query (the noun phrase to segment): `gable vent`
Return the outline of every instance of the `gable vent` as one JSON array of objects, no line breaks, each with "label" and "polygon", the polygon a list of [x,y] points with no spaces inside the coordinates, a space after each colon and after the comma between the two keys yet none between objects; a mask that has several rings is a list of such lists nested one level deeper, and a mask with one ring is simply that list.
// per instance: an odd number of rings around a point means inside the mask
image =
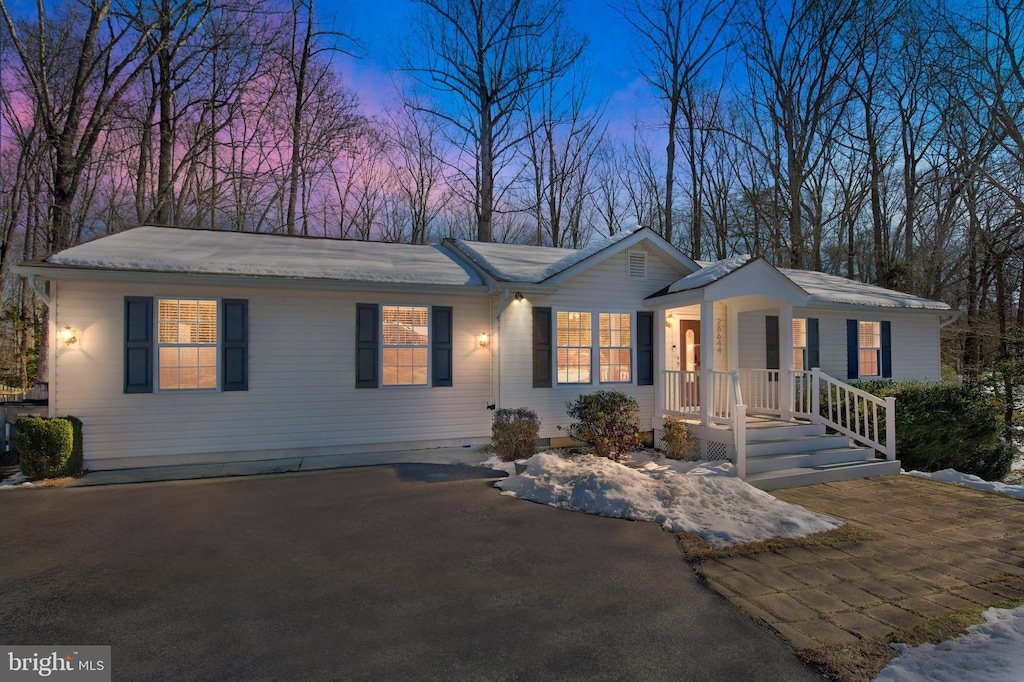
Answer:
[{"label": "gable vent", "polygon": [[627,256],[627,278],[637,280],[647,280],[647,253],[643,251],[628,251]]}]

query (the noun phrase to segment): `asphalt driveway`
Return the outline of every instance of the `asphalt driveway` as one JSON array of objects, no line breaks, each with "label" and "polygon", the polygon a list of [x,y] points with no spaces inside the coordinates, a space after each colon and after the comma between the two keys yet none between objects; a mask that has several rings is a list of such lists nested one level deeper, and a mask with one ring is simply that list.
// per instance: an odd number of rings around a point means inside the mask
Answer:
[{"label": "asphalt driveway", "polygon": [[820,680],[779,642],[698,581],[681,557],[674,537],[655,526],[562,511],[497,495],[487,470],[435,465],[402,465],[321,472],[85,488],[13,491],[0,494],[0,642],[7,644],[111,644],[114,679],[220,679],[655,680]]}]

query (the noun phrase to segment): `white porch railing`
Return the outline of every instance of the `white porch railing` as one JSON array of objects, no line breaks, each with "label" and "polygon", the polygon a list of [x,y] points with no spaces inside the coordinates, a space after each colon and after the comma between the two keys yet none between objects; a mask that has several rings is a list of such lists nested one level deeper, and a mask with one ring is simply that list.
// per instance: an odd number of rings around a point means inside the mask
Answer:
[{"label": "white porch railing", "polygon": [[764,369],[737,369],[742,390],[742,395],[749,411],[764,414],[782,415],[780,401],[781,374],[780,370]]},{"label": "white porch railing", "polygon": [[[895,460],[895,397],[880,398],[832,377],[815,368],[809,371],[794,371],[794,416],[809,418],[812,422],[822,424],[862,444],[882,453],[890,460]],[[883,434],[880,425],[879,413],[885,428]]]},{"label": "white porch railing", "polygon": [[699,378],[699,372],[693,371],[667,370],[665,374],[666,386],[666,412],[691,415],[698,415],[700,411]]}]

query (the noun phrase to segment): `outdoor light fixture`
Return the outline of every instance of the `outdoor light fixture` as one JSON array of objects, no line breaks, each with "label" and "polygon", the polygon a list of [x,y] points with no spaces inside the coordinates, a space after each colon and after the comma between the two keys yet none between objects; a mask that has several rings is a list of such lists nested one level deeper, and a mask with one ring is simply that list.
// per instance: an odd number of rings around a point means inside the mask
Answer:
[{"label": "outdoor light fixture", "polygon": [[78,337],[79,332],[69,326],[67,326],[59,331],[61,340],[68,346],[72,346],[77,344],[79,340]]},{"label": "outdoor light fixture", "polygon": [[671,328],[674,322],[674,315],[673,313],[669,313],[666,318],[666,327]]},{"label": "outdoor light fixture", "polygon": [[524,299],[524,295],[520,292],[516,292],[515,295],[515,300],[516,302],[520,302]]},{"label": "outdoor light fixture", "polygon": [[478,340],[480,347],[486,347],[488,343],[488,335],[485,330],[478,335]]}]

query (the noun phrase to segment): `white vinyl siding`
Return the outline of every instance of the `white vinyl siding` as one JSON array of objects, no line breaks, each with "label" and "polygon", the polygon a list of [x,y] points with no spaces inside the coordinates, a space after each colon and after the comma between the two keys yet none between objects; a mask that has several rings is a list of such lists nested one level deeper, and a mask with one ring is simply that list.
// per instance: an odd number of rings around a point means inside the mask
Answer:
[{"label": "white vinyl siding", "polygon": [[639,402],[642,422],[648,428],[654,413],[654,385],[638,386],[635,382],[603,388],[598,382],[588,385],[555,383],[552,388],[532,388],[532,306],[551,306],[553,310],[604,311],[638,311],[648,307],[646,297],[687,274],[686,269],[662,254],[660,250],[643,244],[631,250],[643,249],[647,254],[648,280],[632,280],[627,277],[626,253],[622,252],[582,272],[562,284],[556,294],[546,296],[528,295],[523,302],[510,304],[501,315],[500,393],[498,407],[528,407],[536,412],[541,420],[540,438],[564,437],[571,421],[566,414],[566,402],[576,399],[580,394],[608,388],[628,394]]},{"label": "white vinyl siding", "polygon": [[[819,348],[821,371],[843,381],[847,381],[847,320],[852,319],[881,321],[891,321],[892,359],[893,380],[939,380],[941,376],[939,330],[939,315],[926,312],[894,309],[862,310],[841,310],[822,308],[794,308],[794,317],[819,319]],[[739,316],[739,363],[741,368],[763,368],[765,361],[765,315],[778,315],[777,309],[742,313]]]},{"label": "white vinyl siding", "polygon": [[[433,391],[417,387],[391,387],[385,391],[355,390],[355,315],[357,303],[395,303],[393,295],[240,287],[130,283],[104,283],[66,280],[56,282],[54,324],[83,330],[80,348],[57,349],[51,397],[51,414],[78,416],[85,425],[86,468],[97,469],[370,452],[488,443],[491,413],[490,350],[478,346],[479,331],[490,328],[490,302],[486,297],[403,294],[401,304],[453,306],[453,383],[457,390]],[[174,391],[124,395],[124,296],[207,298],[214,296],[249,299],[248,392]]]}]

